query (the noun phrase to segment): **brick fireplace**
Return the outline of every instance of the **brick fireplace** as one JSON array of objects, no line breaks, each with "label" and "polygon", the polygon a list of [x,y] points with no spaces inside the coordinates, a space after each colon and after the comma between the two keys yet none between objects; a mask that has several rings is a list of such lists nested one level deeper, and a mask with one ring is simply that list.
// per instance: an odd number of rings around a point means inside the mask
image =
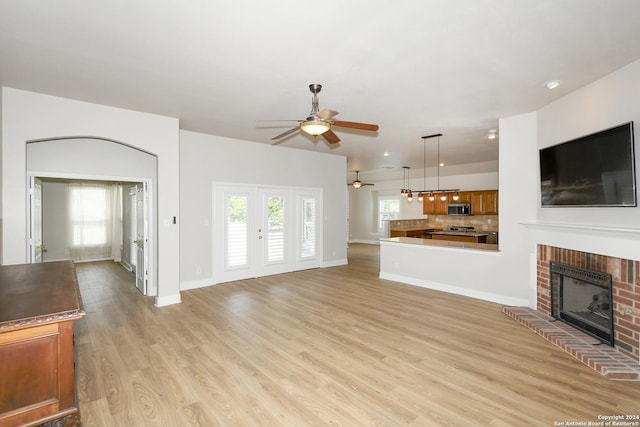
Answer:
[{"label": "brick fireplace", "polygon": [[[536,279],[537,295],[537,311],[524,307],[505,307],[504,312],[609,378],[640,380],[640,261],[636,261],[557,247],[541,244],[537,244],[537,275]],[[612,290],[614,347],[603,344],[595,338],[567,324],[554,319],[554,299],[552,295],[551,273],[550,268],[551,262],[557,262],[577,267],[612,274]]]},{"label": "brick fireplace", "polygon": [[621,352],[640,362],[640,281],[638,277],[640,262],[543,245],[538,245],[537,268],[537,309],[548,315],[552,315],[552,308],[550,276],[550,262],[555,261],[574,266],[611,274],[613,281],[612,292],[614,335],[615,347]]}]

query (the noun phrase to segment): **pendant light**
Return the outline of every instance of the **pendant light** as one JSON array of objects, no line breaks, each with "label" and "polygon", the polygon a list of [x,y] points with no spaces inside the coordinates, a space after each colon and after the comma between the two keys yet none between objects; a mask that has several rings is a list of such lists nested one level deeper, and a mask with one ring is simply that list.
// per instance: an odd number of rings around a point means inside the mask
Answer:
[{"label": "pendant light", "polygon": [[422,189],[418,194],[418,200],[423,201],[425,197],[431,202],[434,202],[437,196],[442,202],[446,202],[448,197],[447,193],[453,193],[452,200],[455,201],[459,200],[459,189],[454,189],[440,190],[440,176],[439,168],[441,167],[440,158],[440,137],[443,135],[440,133],[422,137],[423,143],[423,188],[426,188],[426,139],[437,137],[437,189],[433,190]]},{"label": "pendant light", "polygon": [[[441,134],[438,135],[437,146],[437,188],[439,192],[440,190],[439,177],[440,173],[439,171],[441,166],[442,166],[440,162],[440,138]],[[440,200],[444,202],[445,201],[447,200],[447,195],[444,193],[440,193]]]},{"label": "pendant light", "polygon": [[426,189],[426,139],[427,138],[423,137],[423,187],[422,185],[423,190],[420,191],[418,195],[418,201],[423,203],[425,194],[424,193],[424,189]]},{"label": "pendant light", "polygon": [[413,198],[412,190],[410,188],[410,180],[409,171],[410,167],[406,166],[405,167],[407,171],[407,187],[406,191],[407,199],[408,202],[412,202]]},{"label": "pendant light", "polygon": [[407,196],[406,187],[406,171],[407,167],[403,167],[403,182],[400,194],[402,196]]}]

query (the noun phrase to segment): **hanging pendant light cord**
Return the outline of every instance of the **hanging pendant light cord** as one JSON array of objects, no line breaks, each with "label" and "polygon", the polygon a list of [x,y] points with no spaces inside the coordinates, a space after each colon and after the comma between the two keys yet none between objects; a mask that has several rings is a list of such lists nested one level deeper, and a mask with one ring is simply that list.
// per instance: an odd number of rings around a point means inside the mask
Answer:
[{"label": "hanging pendant light cord", "polygon": [[438,135],[437,146],[437,190],[440,191],[439,178],[440,158],[439,151],[440,153],[440,138]]}]

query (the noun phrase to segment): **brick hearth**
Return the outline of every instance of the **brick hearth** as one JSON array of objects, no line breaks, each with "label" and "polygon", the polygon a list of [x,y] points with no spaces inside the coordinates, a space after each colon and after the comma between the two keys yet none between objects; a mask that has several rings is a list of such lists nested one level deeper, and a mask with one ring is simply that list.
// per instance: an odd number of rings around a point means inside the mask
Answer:
[{"label": "brick hearth", "polygon": [[614,348],[602,343],[598,340],[576,329],[565,323],[558,321],[541,311],[523,307],[504,307],[503,312],[565,351],[588,366],[610,379],[631,380],[640,380],[640,364],[636,361]]},{"label": "brick hearth", "polygon": [[[640,261],[635,261],[543,245],[538,245],[537,264],[537,310],[523,307],[506,307],[502,310],[510,316],[608,378],[640,380]],[[566,264],[611,274],[613,281],[612,297],[615,347],[611,347],[563,322],[556,321],[552,316],[550,261],[556,261]]]}]

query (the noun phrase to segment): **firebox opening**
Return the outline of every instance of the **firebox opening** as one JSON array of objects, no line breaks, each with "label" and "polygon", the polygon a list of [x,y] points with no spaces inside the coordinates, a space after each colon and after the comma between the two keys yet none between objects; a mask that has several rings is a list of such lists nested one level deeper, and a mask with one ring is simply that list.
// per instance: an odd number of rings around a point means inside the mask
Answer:
[{"label": "firebox opening", "polygon": [[612,276],[607,273],[594,271],[553,261],[550,264],[553,305],[553,316],[557,319],[567,323],[591,335],[609,345],[614,347],[612,288]]}]

